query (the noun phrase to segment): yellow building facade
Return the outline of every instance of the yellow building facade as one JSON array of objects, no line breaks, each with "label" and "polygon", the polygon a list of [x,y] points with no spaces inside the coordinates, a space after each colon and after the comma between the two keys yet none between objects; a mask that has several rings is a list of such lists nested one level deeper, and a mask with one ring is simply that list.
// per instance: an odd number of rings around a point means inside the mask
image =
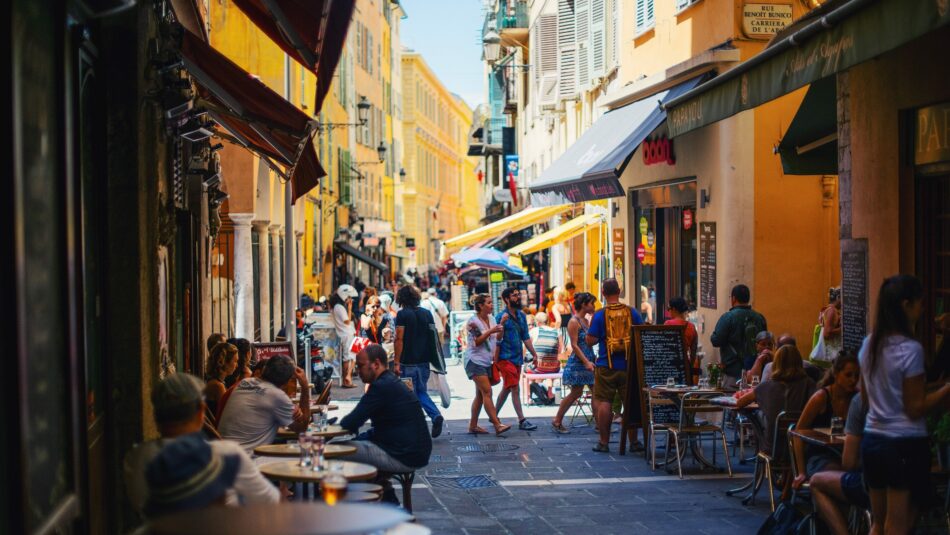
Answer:
[{"label": "yellow building facade", "polygon": [[403,135],[406,177],[402,182],[400,195],[403,231],[407,239],[408,267],[416,267],[420,272],[437,266],[441,241],[476,227],[480,216],[477,179],[475,175],[476,162],[467,155],[468,135],[472,122],[472,111],[460,97],[448,91],[419,54],[405,49],[402,56]]}]

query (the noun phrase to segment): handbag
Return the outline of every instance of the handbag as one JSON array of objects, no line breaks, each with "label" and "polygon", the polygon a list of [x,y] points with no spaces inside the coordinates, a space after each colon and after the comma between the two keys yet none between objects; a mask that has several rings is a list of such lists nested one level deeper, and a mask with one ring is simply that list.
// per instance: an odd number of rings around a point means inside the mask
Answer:
[{"label": "handbag", "polygon": [[352,341],[349,348],[349,352],[355,355],[359,353],[369,345],[371,344],[371,340],[368,338],[357,336],[352,339]]},{"label": "handbag", "polygon": [[439,391],[442,407],[446,409],[450,407],[451,399],[451,391],[446,375],[436,373],[434,376]]},{"label": "handbag", "polygon": [[501,382],[501,377],[500,372],[498,368],[497,363],[493,363],[490,368],[489,382],[491,386],[495,386]]}]

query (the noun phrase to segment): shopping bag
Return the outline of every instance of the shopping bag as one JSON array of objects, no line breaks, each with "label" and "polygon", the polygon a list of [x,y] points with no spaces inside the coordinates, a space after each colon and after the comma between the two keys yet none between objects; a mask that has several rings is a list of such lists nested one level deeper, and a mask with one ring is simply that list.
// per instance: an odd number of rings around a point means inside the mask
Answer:
[{"label": "shopping bag", "polygon": [[447,376],[444,374],[435,373],[434,377],[437,384],[441,400],[442,408],[449,408],[451,401],[451,390],[447,380]]}]

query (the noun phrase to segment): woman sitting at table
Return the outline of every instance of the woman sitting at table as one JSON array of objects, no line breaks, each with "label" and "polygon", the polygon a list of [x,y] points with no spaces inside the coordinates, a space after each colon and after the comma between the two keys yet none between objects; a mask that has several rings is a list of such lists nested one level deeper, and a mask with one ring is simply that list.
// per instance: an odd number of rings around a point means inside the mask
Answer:
[{"label": "woman sitting at table", "polygon": [[238,350],[236,346],[226,342],[222,342],[215,345],[211,350],[206,363],[206,372],[205,400],[211,415],[217,414],[217,403],[226,392],[225,379],[238,369]]},{"label": "woman sitting at table", "polygon": [[759,404],[762,427],[757,430],[760,451],[771,453],[775,422],[778,415],[784,411],[801,411],[816,388],[815,382],[808,377],[804,370],[802,356],[795,345],[781,346],[776,352],[772,364],[772,373],[769,379],[761,383],[738,400],[736,407],[741,409],[755,402]]},{"label": "woman sitting at table", "polygon": [[[809,399],[796,426],[797,430],[831,427],[832,417],[846,419],[852,398],[856,394],[860,372],[857,358],[852,352],[840,351],[832,367],[826,374],[819,386],[819,390]],[[796,488],[809,478],[820,471],[841,469],[840,453],[817,446],[803,444],[801,440],[795,439],[795,453],[798,466],[804,468],[804,473],[799,474],[795,482]]]}]

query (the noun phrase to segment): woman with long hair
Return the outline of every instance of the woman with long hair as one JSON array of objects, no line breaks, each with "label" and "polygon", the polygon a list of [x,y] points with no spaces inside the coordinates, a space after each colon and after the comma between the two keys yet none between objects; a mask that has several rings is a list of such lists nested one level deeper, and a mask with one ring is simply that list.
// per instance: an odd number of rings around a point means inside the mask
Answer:
[{"label": "woman with long hair", "polygon": [[549,318],[550,320],[549,325],[556,329],[563,330],[562,334],[566,340],[566,331],[567,325],[572,317],[572,313],[568,293],[563,287],[556,287],[553,292],[554,302]]},{"label": "woman with long hair", "polygon": [[[851,403],[852,398],[857,392],[860,373],[857,356],[850,352],[842,351],[835,360],[832,368],[828,370],[819,385],[819,389],[810,397],[796,425],[796,429],[806,430],[831,426],[832,417],[846,419]],[[826,470],[841,470],[841,456],[839,452],[805,444],[797,438],[795,444],[795,453],[799,466],[804,468],[804,472],[797,477],[794,483],[796,489],[815,473]]]},{"label": "woman with long hair", "polygon": [[594,367],[595,356],[593,350],[586,342],[586,337],[589,326],[588,316],[593,315],[594,311],[595,298],[591,293],[581,292],[574,295],[574,304],[575,314],[569,321],[567,325],[568,338],[572,352],[562,372],[562,383],[570,387],[570,393],[562,399],[557,412],[552,422],[552,427],[556,433],[569,433],[569,429],[563,425],[563,419],[567,411],[582,394],[585,385],[592,388],[594,381]]},{"label": "woman with long hair", "polygon": [[211,414],[216,414],[218,401],[226,393],[225,378],[234,373],[238,366],[238,348],[231,344],[223,342],[215,345],[210,352],[206,364],[206,374],[205,401]]},{"label": "woman with long hair", "polygon": [[[391,326],[389,323],[389,317],[385,314],[381,304],[381,299],[377,296],[371,296],[367,301],[366,306],[366,310],[361,320],[361,336],[370,340],[372,343],[381,344],[388,341],[386,334],[391,333]],[[388,327],[389,331],[385,331]]]},{"label": "woman with long hair", "polygon": [[737,408],[741,409],[754,402],[758,403],[762,426],[759,430],[758,443],[761,451],[771,453],[776,418],[782,411],[801,411],[816,389],[816,384],[805,372],[801,354],[795,345],[783,345],[776,351],[773,359],[771,376],[737,400]]},{"label": "woman with long hair", "polygon": [[912,530],[919,505],[929,497],[930,449],[925,417],[929,411],[950,398],[950,383],[928,393],[925,385],[924,351],[922,345],[914,339],[914,328],[921,316],[923,291],[921,282],[911,275],[896,275],[885,280],[879,291],[873,331],[864,341],[859,353],[864,396],[868,411],[861,448],[865,480],[871,500],[872,518],[871,534],[907,533]]},{"label": "woman with long hair", "polygon": [[242,380],[251,376],[250,366],[251,352],[251,344],[247,339],[241,338],[232,338],[227,340],[228,343],[236,347],[238,351],[238,361],[234,372],[226,377],[224,383],[226,388],[230,389]]},{"label": "woman with long hair", "polygon": [[497,324],[492,316],[492,300],[490,294],[477,294],[470,300],[476,314],[467,321],[464,328],[467,338],[467,346],[464,358],[466,375],[474,382],[476,390],[471,409],[471,417],[469,425],[469,434],[487,434],[486,430],[478,425],[478,417],[483,407],[495,429],[496,435],[500,435],[512,427],[508,425],[503,425],[498,418],[492,397],[490,379],[493,356],[496,345],[496,335],[502,332],[503,328]]}]

